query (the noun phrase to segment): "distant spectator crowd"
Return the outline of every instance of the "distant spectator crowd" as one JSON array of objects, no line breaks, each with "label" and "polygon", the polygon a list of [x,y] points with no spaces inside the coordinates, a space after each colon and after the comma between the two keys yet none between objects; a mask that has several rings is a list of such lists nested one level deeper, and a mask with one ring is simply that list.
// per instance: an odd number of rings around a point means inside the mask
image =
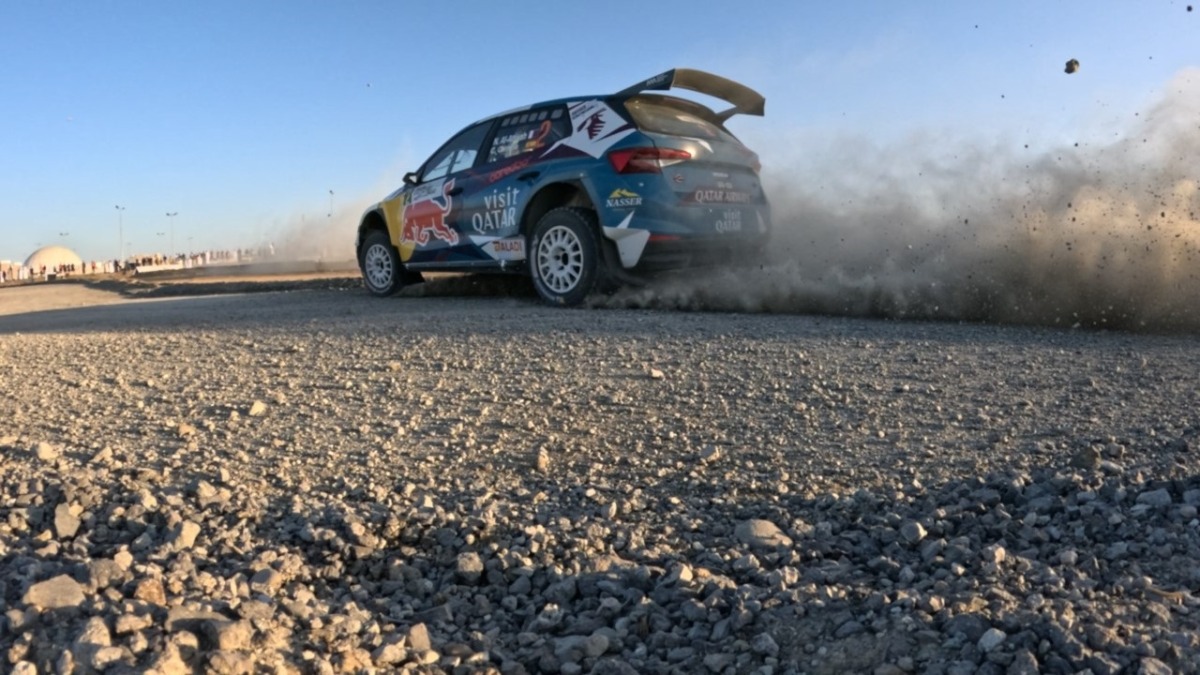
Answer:
[{"label": "distant spectator crowd", "polygon": [[137,274],[141,271],[155,271],[165,269],[186,269],[215,265],[226,265],[274,258],[275,252],[274,246],[269,244],[258,248],[214,250],[171,256],[160,254],[141,254],[133,256],[124,261],[116,260],[90,261],[77,264],[73,263],[50,266],[26,266],[21,263],[0,260],[0,284],[15,282],[25,283],[88,275]]}]

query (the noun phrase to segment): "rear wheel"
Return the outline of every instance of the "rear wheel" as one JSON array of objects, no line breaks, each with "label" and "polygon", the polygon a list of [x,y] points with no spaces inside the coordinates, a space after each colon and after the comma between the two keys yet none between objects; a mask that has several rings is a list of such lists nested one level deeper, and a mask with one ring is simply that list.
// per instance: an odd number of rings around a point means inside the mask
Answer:
[{"label": "rear wheel", "polygon": [[366,287],[372,294],[382,297],[390,296],[395,293],[404,285],[406,277],[397,251],[386,232],[374,231],[367,236],[361,251],[359,262]]},{"label": "rear wheel", "polygon": [[573,306],[578,305],[603,282],[606,275],[597,237],[597,219],[594,211],[572,207],[562,207],[547,212],[535,226],[529,248],[529,257],[534,285],[540,296],[551,305]]}]

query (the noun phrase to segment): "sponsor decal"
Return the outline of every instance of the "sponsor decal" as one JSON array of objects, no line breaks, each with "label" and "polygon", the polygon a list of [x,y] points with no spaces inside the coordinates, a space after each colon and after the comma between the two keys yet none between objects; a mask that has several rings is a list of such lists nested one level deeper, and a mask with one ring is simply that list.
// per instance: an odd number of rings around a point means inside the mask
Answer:
[{"label": "sponsor decal", "polygon": [[492,251],[498,255],[510,255],[516,253],[521,253],[523,250],[523,242],[509,239],[499,239],[492,242]]},{"label": "sponsor decal", "polygon": [[432,237],[453,245],[459,242],[458,234],[446,224],[446,219],[453,207],[453,200],[450,194],[454,186],[454,179],[435,181],[416,187],[411,194],[409,201],[404,207],[401,218],[403,225],[401,237],[401,247],[408,245],[410,255],[412,248],[428,245]]},{"label": "sponsor decal", "polygon": [[721,188],[701,188],[694,191],[691,195],[691,201],[698,203],[715,203],[743,204],[751,202],[751,196],[749,193]]},{"label": "sponsor decal", "polygon": [[485,178],[488,183],[493,183],[503,179],[529,166],[532,162],[532,157],[524,157],[517,160],[512,163],[486,174]]},{"label": "sponsor decal", "polygon": [[601,100],[588,100],[590,101],[577,102],[569,104],[569,112],[573,125],[608,107]]},{"label": "sponsor decal", "polygon": [[639,194],[623,188],[616,188],[608,197],[605,205],[609,208],[630,208],[642,205],[642,198]]},{"label": "sponsor decal", "polygon": [[634,132],[634,127],[605,103],[599,100],[591,100],[568,104],[572,134],[568,137],[557,142],[545,153],[548,154],[562,145],[598,158],[614,144]]},{"label": "sponsor decal", "polygon": [[586,130],[588,138],[594,140],[604,127],[603,113],[598,111],[590,116],[581,124],[576,129],[577,134]]},{"label": "sponsor decal", "polygon": [[521,189],[510,187],[505,189],[494,189],[490,195],[484,195],[484,211],[472,214],[472,227],[478,234],[485,234],[493,231],[517,227],[516,206]]},{"label": "sponsor decal", "polygon": [[715,229],[721,233],[728,233],[741,232],[743,227],[742,218],[742,211],[739,209],[729,209],[724,211],[720,219],[715,222]]},{"label": "sponsor decal", "polygon": [[671,82],[675,72],[672,70],[655,76],[647,80],[642,86],[649,89],[654,89],[665,86]]},{"label": "sponsor decal", "polygon": [[472,242],[483,252],[495,260],[502,261],[521,261],[526,259],[525,250],[525,238],[519,235],[507,238],[502,238],[491,236],[469,235]]},{"label": "sponsor decal", "polygon": [[677,173],[673,175],[672,179],[675,184],[681,184],[685,182],[685,176]]}]

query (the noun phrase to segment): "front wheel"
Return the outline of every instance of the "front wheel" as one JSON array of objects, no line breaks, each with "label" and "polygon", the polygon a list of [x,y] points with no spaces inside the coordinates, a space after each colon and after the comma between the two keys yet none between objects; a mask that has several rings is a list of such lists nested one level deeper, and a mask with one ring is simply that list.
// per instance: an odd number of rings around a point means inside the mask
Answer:
[{"label": "front wheel", "polygon": [[388,233],[381,231],[374,231],[368,235],[361,250],[359,262],[366,287],[372,294],[382,297],[393,295],[404,285],[404,271],[396,248],[392,246]]},{"label": "front wheel", "polygon": [[531,275],[537,292],[547,303],[564,306],[577,306],[604,280],[605,272],[597,238],[597,220],[594,212],[584,208],[562,207],[547,212],[535,226],[529,248],[529,259],[531,263]]}]

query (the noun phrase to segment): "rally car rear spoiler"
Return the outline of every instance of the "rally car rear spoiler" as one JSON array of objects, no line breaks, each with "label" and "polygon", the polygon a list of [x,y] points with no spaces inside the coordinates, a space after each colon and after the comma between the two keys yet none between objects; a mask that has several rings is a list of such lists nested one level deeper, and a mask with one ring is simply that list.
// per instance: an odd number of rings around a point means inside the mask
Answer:
[{"label": "rally car rear spoiler", "polygon": [[715,97],[733,104],[732,108],[717,114],[721,122],[737,114],[764,116],[765,98],[754,90],[736,82],[704,71],[682,68],[675,68],[618,92],[617,96],[629,96],[647,90],[668,90],[672,88],[681,88],[695,91]]}]

